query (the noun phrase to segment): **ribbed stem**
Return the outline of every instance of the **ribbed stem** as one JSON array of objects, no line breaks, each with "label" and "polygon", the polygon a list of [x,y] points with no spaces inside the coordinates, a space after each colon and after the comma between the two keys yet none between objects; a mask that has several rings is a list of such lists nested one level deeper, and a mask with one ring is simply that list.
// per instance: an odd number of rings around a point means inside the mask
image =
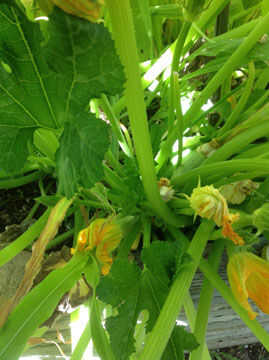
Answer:
[{"label": "ribbed stem", "polygon": [[184,123],[186,127],[191,126],[193,119],[195,119],[195,116],[199,111],[201,107],[223,82],[236,68],[236,67],[242,63],[242,58],[244,58],[261,37],[267,32],[269,31],[269,13],[262,18],[251,32],[243,42],[226,62],[224,65],[210,81],[200,95],[193,104],[189,110],[185,115]]},{"label": "ribbed stem", "polygon": [[135,149],[144,188],[147,197],[151,204],[154,211],[168,223],[177,225],[177,218],[169,209],[166,204],[162,201],[157,184],[157,180],[155,171],[150,137],[147,119],[146,109],[144,99],[144,94],[141,82],[138,55],[136,43],[132,15],[129,0],[124,1],[118,0],[106,0],[111,20],[113,36],[126,73],[126,103],[128,111]]},{"label": "ribbed stem", "polygon": [[44,173],[40,171],[35,171],[30,174],[26,175],[21,175],[23,176],[15,178],[1,179],[0,182],[0,189],[10,189],[22,186],[38,180],[44,176]]},{"label": "ribbed stem", "polygon": [[185,296],[191,285],[192,280],[200,261],[203,252],[209,238],[211,232],[214,226],[213,222],[203,221],[197,230],[193,238],[189,247],[188,252],[192,259],[191,263],[183,269],[175,280],[171,288],[154,327],[147,340],[142,354],[137,358],[140,360],[157,360],[161,359],[162,354],[173,330],[175,323],[184,301]]},{"label": "ribbed stem", "polygon": [[[192,352],[190,356],[190,360],[201,360],[204,352],[204,348],[206,343],[206,333],[209,315],[212,301],[213,297],[214,288],[208,279],[204,279],[201,290],[200,295],[195,324],[194,334],[200,346]],[[209,258],[209,262],[214,270],[217,271],[221,258],[224,248],[224,242],[220,240],[220,241],[214,243],[212,251]]]}]

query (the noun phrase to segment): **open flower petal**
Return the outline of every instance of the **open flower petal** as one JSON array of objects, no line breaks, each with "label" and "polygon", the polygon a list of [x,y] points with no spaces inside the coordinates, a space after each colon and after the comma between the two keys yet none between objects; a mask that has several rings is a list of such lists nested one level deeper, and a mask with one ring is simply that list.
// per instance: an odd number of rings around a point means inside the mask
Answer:
[{"label": "open flower petal", "polygon": [[79,232],[78,239],[76,249],[72,249],[71,252],[73,254],[77,251],[92,251],[95,247],[95,255],[101,266],[101,270],[103,275],[107,275],[109,271],[113,261],[111,254],[118,246],[122,238],[122,231],[120,225],[113,218],[103,219],[100,218],[93,221],[90,226],[83,230]]},{"label": "open flower petal", "polygon": [[253,311],[253,310],[248,302],[248,298],[251,298],[262,311],[269,314],[269,263],[251,253],[245,252],[239,252],[241,253],[236,253],[231,256],[228,263],[227,270],[229,282],[233,293],[238,302],[247,310],[250,318],[253,319],[256,317],[257,313]]}]

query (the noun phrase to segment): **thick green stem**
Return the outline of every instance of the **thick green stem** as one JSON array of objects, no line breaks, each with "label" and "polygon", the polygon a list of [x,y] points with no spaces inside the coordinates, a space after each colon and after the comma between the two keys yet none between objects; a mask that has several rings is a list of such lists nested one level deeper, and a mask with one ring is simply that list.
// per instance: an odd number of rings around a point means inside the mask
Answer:
[{"label": "thick green stem", "polygon": [[172,128],[174,124],[175,116],[176,101],[180,101],[179,96],[179,94],[175,94],[175,87],[174,82],[175,84],[176,78],[174,77],[174,73],[178,71],[179,62],[181,57],[186,37],[188,33],[191,26],[191,22],[184,22],[180,31],[180,32],[179,36],[177,40],[172,62],[170,78],[170,82],[169,103],[169,107],[168,120],[169,128],[168,130]]},{"label": "thick green stem", "polygon": [[212,268],[206,260],[202,259],[199,265],[200,269],[207,278],[227,302],[240,317],[244,323],[248,326],[253,333],[266,349],[269,352],[269,335],[263,327],[255,320],[251,320],[248,315],[247,311],[243,308],[240,305],[235,299],[230,290],[226,284]]},{"label": "thick green stem", "polygon": [[74,231],[75,230],[71,229],[60,235],[51,240],[48,244],[46,248],[46,252],[47,251],[63,243],[66,239],[71,238],[74,233]]},{"label": "thick green stem", "polygon": [[249,76],[247,81],[242,95],[238,103],[233,111],[226,121],[225,124],[218,133],[218,136],[220,136],[233,127],[236,123],[240,114],[243,110],[251,93],[255,78],[255,69],[254,62],[249,63]]},{"label": "thick green stem", "polygon": [[267,32],[269,31],[269,13],[259,21],[257,25],[243,42],[226,62],[224,65],[210,81],[200,95],[193,104],[189,110],[185,115],[184,121],[185,127],[191,126],[192,122],[196,115],[199,111],[201,107],[208,99],[217,89],[222,83],[242,62],[242,58],[244,58],[261,37]]},{"label": "thick green stem", "polygon": [[171,288],[154,327],[147,340],[143,351],[138,360],[157,360],[161,359],[162,354],[173,330],[175,323],[184,301],[185,296],[191,285],[192,280],[200,261],[203,252],[209,238],[211,232],[214,226],[213,222],[203,221],[197,230],[188,249],[188,253],[191,257],[192,261],[188,266],[184,267],[175,280]]},{"label": "thick green stem", "polygon": [[212,154],[209,158],[205,160],[203,164],[206,165],[225,160],[237,153],[240,153],[247,145],[251,143],[255,140],[260,138],[264,136],[268,136],[269,132],[269,124],[268,119],[265,118],[264,121],[256,126],[251,127],[243,132],[239,134],[225,144]]},{"label": "thick green stem", "polygon": [[[196,319],[195,324],[194,334],[200,346],[192,352],[190,356],[190,360],[201,360],[204,352],[204,347],[206,343],[206,333],[211,304],[213,297],[214,288],[208,279],[204,279],[201,290]],[[209,262],[211,265],[213,270],[217,272],[221,258],[224,248],[224,242],[220,240],[220,241],[214,243],[212,251],[209,258]]]},{"label": "thick green stem", "polygon": [[[217,174],[219,178],[230,175],[237,172],[244,171],[248,172],[251,171],[255,171],[261,172],[265,174],[269,174],[269,160],[259,159],[243,159],[241,160],[236,160],[222,161],[212,164],[201,166],[185,173],[179,176],[174,176],[172,179],[172,184],[180,187],[187,183],[191,180],[195,180],[197,183],[200,176],[202,179],[207,180],[206,183],[209,183],[208,176],[214,176]],[[216,176],[215,181],[218,180]]]},{"label": "thick green stem", "polygon": [[[174,50],[176,44],[174,42],[158,59],[148,70],[142,77],[142,85],[143,89],[147,88],[172,62],[172,54]],[[198,28],[204,30],[207,26],[215,17],[225,6],[230,0],[215,0],[216,7],[212,8],[213,1],[209,8],[209,9],[202,13],[201,17],[197,23]],[[241,38],[245,36],[258,24],[259,20],[253,20],[230,31],[217,37],[216,39],[220,39]],[[124,95],[120,99],[113,107],[114,111],[118,116],[125,106],[126,99]],[[184,48],[183,53],[184,55],[188,50],[192,42],[191,39],[193,36],[193,32],[190,32],[188,37],[187,44]],[[188,56],[188,60],[190,59]]]},{"label": "thick green stem", "polygon": [[[186,314],[190,327],[191,331],[194,332],[195,326],[196,317],[197,315],[196,310],[189,292],[188,292],[184,300],[184,310]],[[206,343],[204,343],[203,348],[203,352],[199,360],[211,360],[211,357],[208,350]]]},{"label": "thick green stem", "polygon": [[[160,153],[158,157],[158,165],[157,170],[159,170],[167,159],[171,153],[172,147],[179,133],[183,127],[183,123],[181,107],[177,73],[179,64],[180,57],[181,57],[186,37],[188,33],[191,26],[191,22],[184,22],[181,29],[179,36],[177,40],[172,62],[171,72],[170,79],[169,100],[168,123],[168,134],[167,141],[163,145],[161,149]],[[170,136],[172,128],[175,127],[173,132],[173,136]],[[175,122],[175,113],[176,111],[177,118],[176,125]]]},{"label": "thick green stem", "polygon": [[102,108],[106,114],[109,120],[114,133],[117,137],[119,144],[121,147],[123,151],[128,157],[132,157],[132,148],[129,148],[125,138],[122,133],[121,126],[121,125],[111,106],[107,97],[105,94],[102,94],[101,98],[99,101]]},{"label": "thick green stem", "polygon": [[83,354],[84,354],[90,341],[91,337],[91,331],[90,324],[90,320],[89,320],[83,331],[75,348],[73,352],[70,360],[80,360],[83,358]]},{"label": "thick green stem", "polygon": [[[259,108],[265,104],[265,102],[269,96],[269,92],[267,91],[265,91],[265,92],[253,105],[249,107],[245,113],[245,116],[251,115],[254,111],[259,109]],[[266,82],[268,78],[266,76]],[[269,71],[268,72],[269,74]]]},{"label": "thick green stem", "polygon": [[[207,10],[203,12],[200,18],[197,22],[196,24],[198,28],[202,30],[206,28],[216,17],[224,8],[229,2],[231,0],[213,0]],[[192,40],[197,31],[195,27],[192,27],[192,28],[188,36],[187,41],[188,42]]]},{"label": "thick green stem", "polygon": [[149,220],[148,218],[144,220],[143,227],[143,248],[148,248],[150,247],[151,233],[151,225],[150,218]]},{"label": "thick green stem", "polygon": [[112,31],[121,60],[125,69],[127,79],[126,84],[126,102],[132,131],[136,154],[143,183],[146,194],[155,212],[160,216],[168,223],[176,225],[178,221],[176,216],[170,211],[166,204],[162,201],[157,184],[157,180],[155,171],[150,137],[143,91],[140,76],[139,62],[135,37],[133,21],[129,0],[123,2],[119,0],[106,0],[112,24]]},{"label": "thick green stem", "polygon": [[23,175],[20,177],[15,178],[1,179],[0,182],[0,189],[10,189],[22,186],[35,181],[38,180],[44,176],[44,173],[39,171],[36,171],[28,175]]}]

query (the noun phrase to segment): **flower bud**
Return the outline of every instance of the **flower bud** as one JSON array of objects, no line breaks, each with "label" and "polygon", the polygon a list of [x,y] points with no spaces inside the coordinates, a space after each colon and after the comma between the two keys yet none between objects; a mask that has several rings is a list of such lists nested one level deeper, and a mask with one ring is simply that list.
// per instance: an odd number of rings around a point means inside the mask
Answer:
[{"label": "flower bud", "polygon": [[240,181],[221,186],[219,190],[220,190],[221,193],[229,203],[234,204],[240,204],[244,201],[247,196],[248,195],[259,187],[259,184],[248,179],[246,180]]},{"label": "flower bud", "polygon": [[161,199],[162,197],[163,201],[167,202],[173,198],[175,191],[170,184],[170,180],[166,178],[160,178],[159,183],[158,181],[158,186],[160,191]]},{"label": "flower bud", "polygon": [[209,219],[213,219],[218,226],[222,226],[223,222],[223,218],[229,214],[227,204],[225,199],[216,188],[215,189],[213,185],[209,185],[211,186],[198,187],[194,189],[190,198],[190,205],[197,215],[201,216],[201,217]]},{"label": "flower bud", "polygon": [[244,241],[232,228],[231,224],[239,219],[239,214],[230,214],[228,208],[227,201],[221,194],[213,185],[201,187],[199,186],[193,190],[191,197],[186,197],[190,200],[190,205],[195,212],[195,214],[208,219],[212,219],[219,227],[222,226],[222,232],[223,236],[230,238],[236,245],[243,245]]}]

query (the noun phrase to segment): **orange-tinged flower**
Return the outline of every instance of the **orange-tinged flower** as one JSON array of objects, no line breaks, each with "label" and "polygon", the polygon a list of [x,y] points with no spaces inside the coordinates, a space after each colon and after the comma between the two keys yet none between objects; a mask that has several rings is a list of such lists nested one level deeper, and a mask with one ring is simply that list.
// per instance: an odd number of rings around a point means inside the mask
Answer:
[{"label": "orange-tinged flower", "polygon": [[84,18],[93,22],[96,22],[101,16],[102,11],[102,7],[104,4],[104,0],[94,0],[96,1],[90,0],[50,0],[50,1],[63,10],[68,13],[74,15],[78,17]]},{"label": "orange-tinged flower", "polygon": [[208,219],[212,219],[219,227],[222,226],[222,234],[226,237],[230,238],[236,245],[243,245],[244,241],[232,228],[232,223],[238,220],[240,214],[231,214],[229,211],[226,199],[222,195],[213,185],[201,187],[199,184],[198,187],[193,190],[191,197],[186,197],[190,200],[190,205],[195,212],[195,214]]},{"label": "orange-tinged flower", "polygon": [[78,238],[76,249],[71,249],[72,253],[75,253],[77,251],[91,251],[95,248],[96,259],[97,258],[101,265],[101,269],[103,276],[108,274],[113,261],[111,254],[118,246],[122,238],[122,231],[120,226],[113,218],[105,219],[100,218],[93,221],[90,226],[84,229],[79,233]]},{"label": "orange-tinged flower", "polygon": [[230,214],[230,217],[226,217],[224,216],[222,231],[222,235],[230,239],[237,245],[244,245],[244,241],[242,237],[234,231],[232,227],[232,223],[237,220],[239,216],[236,214]]},{"label": "orange-tinged flower", "polygon": [[269,314],[269,262],[268,262],[249,252],[238,252],[240,253],[235,253],[230,257],[227,268],[228,277],[232,292],[237,300],[248,312],[250,318],[253,319],[256,317],[257,313],[253,311],[248,301],[250,297],[264,313]]}]

